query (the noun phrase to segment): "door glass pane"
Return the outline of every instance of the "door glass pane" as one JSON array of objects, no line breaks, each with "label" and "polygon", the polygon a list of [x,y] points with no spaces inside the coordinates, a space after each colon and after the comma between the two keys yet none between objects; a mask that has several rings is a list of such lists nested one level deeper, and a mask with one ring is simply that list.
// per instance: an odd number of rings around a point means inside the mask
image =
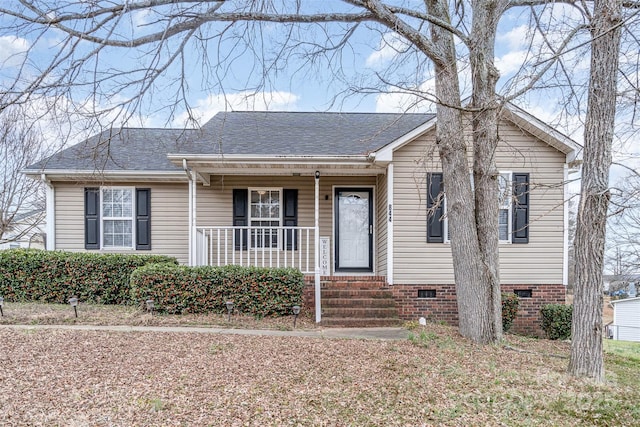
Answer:
[{"label": "door glass pane", "polygon": [[369,202],[369,192],[365,191],[338,191],[338,237],[339,253],[338,268],[369,268],[370,241],[369,236],[370,215]]}]

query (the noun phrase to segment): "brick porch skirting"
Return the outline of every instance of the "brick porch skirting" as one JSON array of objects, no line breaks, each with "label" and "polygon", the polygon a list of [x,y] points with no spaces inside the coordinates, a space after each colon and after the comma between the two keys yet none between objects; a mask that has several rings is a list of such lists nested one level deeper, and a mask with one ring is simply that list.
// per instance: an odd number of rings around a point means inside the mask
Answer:
[{"label": "brick porch skirting", "polygon": [[[387,287],[393,294],[395,300],[399,318],[405,320],[416,320],[420,317],[424,317],[431,321],[442,321],[454,326],[458,325],[458,318],[455,285],[411,285],[395,284]],[[518,313],[510,331],[526,335],[543,337],[544,333],[541,327],[540,308],[546,304],[565,304],[566,287],[560,284],[530,285],[502,284],[502,292],[526,291],[530,292],[531,297],[519,297],[519,304]],[[305,276],[304,303],[306,309],[313,313],[314,305],[314,285],[313,276]],[[329,281],[340,279],[343,284],[351,279],[355,281],[358,277],[326,277],[322,276],[323,284]],[[419,290],[423,296],[426,294],[430,297],[418,297]],[[384,277],[376,277],[369,280],[380,280]],[[436,291],[434,297],[432,291]]]}]

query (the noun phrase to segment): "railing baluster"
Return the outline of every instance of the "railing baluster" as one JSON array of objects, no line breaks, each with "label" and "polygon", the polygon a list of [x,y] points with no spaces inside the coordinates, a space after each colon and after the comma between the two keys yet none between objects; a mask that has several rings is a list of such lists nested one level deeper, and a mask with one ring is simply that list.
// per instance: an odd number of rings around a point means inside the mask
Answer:
[{"label": "railing baluster", "polygon": [[220,247],[221,249],[220,240],[220,229],[217,229],[217,266],[220,266]]},{"label": "railing baluster", "polygon": [[224,239],[225,237],[224,243],[225,261],[225,265],[228,265],[228,228],[224,228]]}]

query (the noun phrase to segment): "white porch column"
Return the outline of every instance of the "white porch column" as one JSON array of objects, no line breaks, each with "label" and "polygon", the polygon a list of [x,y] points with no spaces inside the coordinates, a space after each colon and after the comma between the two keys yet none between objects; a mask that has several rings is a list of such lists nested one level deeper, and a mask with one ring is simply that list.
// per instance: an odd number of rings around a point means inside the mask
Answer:
[{"label": "white porch column", "polygon": [[51,182],[47,180],[45,174],[42,174],[41,179],[45,183],[46,193],[46,211],[45,209],[46,217],[46,250],[55,250],[56,245],[55,238],[55,190]]},{"label": "white porch column", "polygon": [[315,319],[318,324],[321,320],[321,306],[320,261],[319,227],[319,185],[320,171],[315,171],[315,208],[314,253],[315,277]]},{"label": "white porch column", "polygon": [[563,191],[564,195],[563,214],[564,219],[563,230],[563,286],[568,286],[569,253],[569,202],[570,198],[569,191],[568,166],[565,162],[563,169],[564,179]]},{"label": "white porch column", "polygon": [[192,190],[193,182],[191,179],[190,174],[188,174],[189,178],[188,185],[188,202],[189,206],[188,211],[188,260],[189,267],[194,265],[193,260],[194,255],[193,254],[193,245],[192,241],[193,237],[192,226],[193,222],[192,217],[193,217],[192,194]]},{"label": "white porch column", "polygon": [[192,182],[192,227],[191,225],[192,238],[191,239],[193,247],[192,251],[193,255],[193,261],[191,265],[195,266],[198,265],[197,236],[197,176],[195,171],[192,171],[192,176],[190,182]]},{"label": "white porch column", "polygon": [[393,285],[394,279],[394,250],[393,243],[394,239],[393,216],[394,190],[394,166],[391,162],[387,167],[387,202],[388,206],[387,211],[387,280],[388,285]]}]

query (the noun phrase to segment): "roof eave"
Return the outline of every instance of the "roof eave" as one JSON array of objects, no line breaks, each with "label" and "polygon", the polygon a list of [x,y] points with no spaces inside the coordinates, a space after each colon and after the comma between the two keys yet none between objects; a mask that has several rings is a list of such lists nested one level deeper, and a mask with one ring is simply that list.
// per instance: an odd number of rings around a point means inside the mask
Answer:
[{"label": "roof eave", "polygon": [[187,178],[183,171],[163,171],[159,170],[137,171],[128,170],[122,171],[105,170],[101,171],[93,170],[65,169],[44,169],[42,170],[23,170],[22,172],[28,177],[34,179],[42,179],[43,177],[50,181],[61,181],[78,180],[78,179],[90,181],[100,180],[105,181],[181,181],[187,181]]}]

